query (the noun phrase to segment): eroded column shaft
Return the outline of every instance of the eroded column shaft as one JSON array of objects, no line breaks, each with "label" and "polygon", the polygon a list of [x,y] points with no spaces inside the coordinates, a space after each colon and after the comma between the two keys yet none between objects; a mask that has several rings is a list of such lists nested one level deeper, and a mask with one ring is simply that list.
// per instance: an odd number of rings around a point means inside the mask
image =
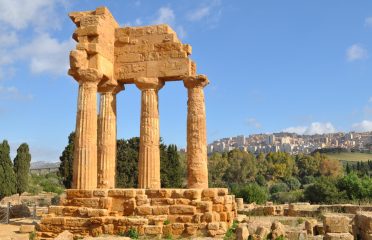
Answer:
[{"label": "eroded column shaft", "polygon": [[78,105],[76,124],[73,170],[73,188],[78,189],[93,189],[97,187],[97,96],[96,98],[97,90],[97,82],[84,81],[86,82],[80,82],[79,86]]},{"label": "eroded column shaft", "polygon": [[208,178],[207,147],[206,124],[205,102],[204,97],[204,87],[209,81],[205,78],[201,83],[199,78],[192,78],[184,81],[185,85],[188,90],[188,102],[187,125],[187,154],[188,176],[188,188],[208,188]]},{"label": "eroded column shaft", "polygon": [[147,89],[143,90],[142,89],[141,106],[140,140],[139,161],[139,188],[157,189],[160,188],[160,159],[159,138],[160,140],[159,131],[159,124],[158,101],[158,94],[157,90],[153,89]]},{"label": "eroded column shaft", "polygon": [[98,121],[98,180],[97,184],[98,188],[115,188],[116,164],[116,137],[117,133],[116,126],[116,93],[110,91],[108,92],[102,92],[100,96],[100,109]]}]

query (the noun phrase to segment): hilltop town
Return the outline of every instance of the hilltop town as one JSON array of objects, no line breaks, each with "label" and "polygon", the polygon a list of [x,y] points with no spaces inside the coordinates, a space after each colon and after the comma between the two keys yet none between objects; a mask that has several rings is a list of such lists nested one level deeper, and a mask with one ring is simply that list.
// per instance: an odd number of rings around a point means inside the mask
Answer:
[{"label": "hilltop town", "polygon": [[342,133],[344,132],[312,135],[301,135],[294,133],[290,133],[280,132],[282,133],[264,134],[254,134],[247,137],[243,135],[239,135],[235,137],[228,137],[217,140],[208,145],[208,153],[230,151],[234,149],[238,149],[251,152],[256,154],[260,153],[277,152],[281,151],[293,154],[297,154],[301,153],[308,154],[318,149],[327,148],[340,148],[359,151],[368,151],[371,149],[372,141],[372,132],[361,132],[363,133],[354,132]]}]

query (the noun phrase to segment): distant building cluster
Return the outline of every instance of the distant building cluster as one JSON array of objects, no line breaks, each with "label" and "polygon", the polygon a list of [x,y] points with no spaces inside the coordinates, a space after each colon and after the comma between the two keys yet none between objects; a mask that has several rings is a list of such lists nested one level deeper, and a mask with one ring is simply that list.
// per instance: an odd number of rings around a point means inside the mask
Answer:
[{"label": "distant building cluster", "polygon": [[312,152],[315,150],[325,148],[338,148],[353,149],[363,151],[371,150],[372,142],[372,132],[356,133],[357,132],[341,133],[333,133],[318,135],[300,135],[293,133],[256,134],[248,136],[241,135],[234,137],[223,138],[208,145],[208,153],[217,152],[223,152],[230,151],[234,149],[238,149],[251,152],[256,154],[260,153],[279,152],[279,151],[294,154],[304,153],[307,154]]}]

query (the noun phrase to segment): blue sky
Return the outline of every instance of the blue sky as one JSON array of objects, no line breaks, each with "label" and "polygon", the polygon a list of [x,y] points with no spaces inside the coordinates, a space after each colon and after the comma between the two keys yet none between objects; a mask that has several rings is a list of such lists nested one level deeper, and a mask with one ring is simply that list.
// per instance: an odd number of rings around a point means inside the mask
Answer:
[{"label": "blue sky", "polygon": [[[225,0],[193,0],[161,1],[145,0],[122,1],[12,0],[0,0],[0,139],[7,139],[11,144],[13,154],[20,143],[29,142],[34,161],[57,161],[67,141],[68,134],[74,130],[78,84],[66,74],[68,67],[68,52],[75,47],[71,35],[75,27],[66,14],[71,11],[90,10],[103,5],[107,6],[120,24],[132,26],[166,22],[176,30],[182,41],[193,46],[192,59],[196,61],[198,72],[209,76],[211,84],[205,88],[207,115],[208,143],[219,138],[241,134],[264,133],[286,131],[309,134],[342,131],[372,131],[372,1],[362,0],[358,1],[320,0],[307,1],[289,0],[274,1],[262,0],[258,1],[244,0],[229,1]],[[161,135],[167,144],[175,143],[184,148],[186,141],[186,111],[187,92],[181,82],[167,83],[160,93],[160,121]],[[134,86],[128,86],[118,96],[118,138],[127,138],[139,135],[140,101],[140,91]]]}]

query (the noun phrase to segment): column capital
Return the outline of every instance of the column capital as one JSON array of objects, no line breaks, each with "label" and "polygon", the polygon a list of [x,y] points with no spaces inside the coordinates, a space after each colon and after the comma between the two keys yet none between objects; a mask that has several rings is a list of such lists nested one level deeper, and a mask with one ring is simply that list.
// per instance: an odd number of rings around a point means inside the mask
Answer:
[{"label": "column capital", "polygon": [[105,83],[101,85],[99,85],[98,90],[99,93],[111,93],[115,94],[115,95],[119,93],[120,91],[125,90],[124,84],[117,83],[115,84],[111,83],[107,84]]},{"label": "column capital", "polygon": [[97,84],[102,80],[103,76],[103,74],[96,69],[92,68],[88,68],[84,69],[72,70],[70,68],[69,73],[69,74],[74,77],[76,81],[80,84],[87,82],[95,83]]},{"label": "column capital", "polygon": [[206,75],[198,74],[200,75],[192,76],[188,76],[183,79],[184,85],[187,88],[193,88],[200,87],[204,88],[205,86],[209,84],[209,81]]},{"label": "column capital", "polygon": [[135,83],[137,87],[141,90],[146,90],[150,89],[159,90],[164,86],[164,81],[163,81],[158,78],[149,78],[143,77],[141,78],[135,79],[134,83]]}]

